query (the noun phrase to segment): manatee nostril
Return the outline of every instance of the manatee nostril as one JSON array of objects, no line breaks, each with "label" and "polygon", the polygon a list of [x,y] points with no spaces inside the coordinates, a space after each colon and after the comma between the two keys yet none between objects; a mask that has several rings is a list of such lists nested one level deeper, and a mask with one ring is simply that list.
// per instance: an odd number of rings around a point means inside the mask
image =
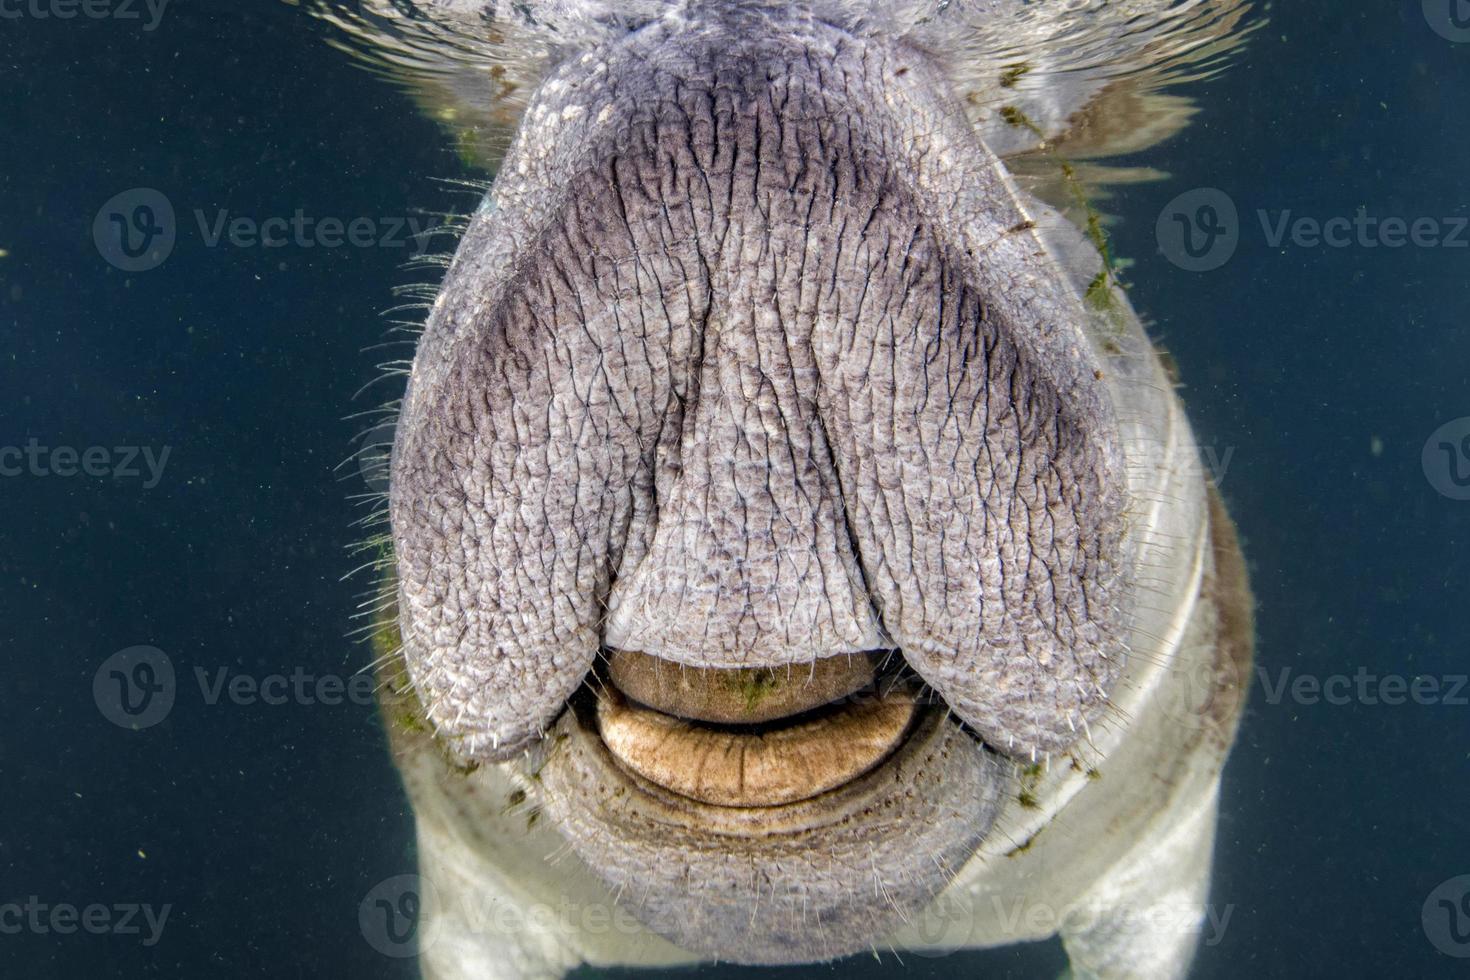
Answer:
[{"label": "manatee nostril", "polygon": [[721,724],[756,724],[798,715],[837,701],[873,685],[879,667],[887,653],[875,651],[836,655],[805,663],[744,668],[709,668],[691,667],[636,651],[610,649],[607,653],[607,679],[628,698],[666,714],[690,720]]}]

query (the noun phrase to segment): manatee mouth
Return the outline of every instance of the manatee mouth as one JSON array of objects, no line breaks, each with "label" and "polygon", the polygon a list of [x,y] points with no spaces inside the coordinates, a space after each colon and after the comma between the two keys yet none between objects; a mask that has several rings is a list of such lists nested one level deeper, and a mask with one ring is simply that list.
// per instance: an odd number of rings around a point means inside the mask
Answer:
[{"label": "manatee mouth", "polygon": [[918,687],[894,670],[878,673],[878,654],[843,655],[785,668],[689,668],[640,653],[614,650],[608,657],[608,681],[596,701],[596,729],[609,752],[622,767],[648,781],[697,802],[724,807],[768,807],[810,799],[858,779],[891,758],[913,729],[921,709]]},{"label": "manatee mouth", "polygon": [[[614,893],[626,896],[645,926],[695,954],[747,964],[787,964],[838,957],[868,949],[923,909],[983,841],[1014,782],[1014,767],[958,723],[938,700],[885,672],[878,675],[870,695],[852,696],[776,722],[734,725],[685,719],[631,701],[611,684],[575,697],[544,740],[527,756],[546,814],[572,849]],[[839,743],[856,729],[864,749]]]}]

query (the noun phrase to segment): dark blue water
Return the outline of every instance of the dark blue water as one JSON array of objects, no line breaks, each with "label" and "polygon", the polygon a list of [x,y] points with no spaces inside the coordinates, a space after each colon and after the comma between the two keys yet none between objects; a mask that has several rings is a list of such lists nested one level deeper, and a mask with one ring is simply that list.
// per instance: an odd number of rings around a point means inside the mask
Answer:
[{"label": "dark blue water", "polygon": [[[352,677],[369,655],[345,638],[364,579],[344,582],[363,483],[349,457],[362,422],[343,418],[392,396],[393,381],[352,397],[404,348],[373,351],[395,285],[424,279],[400,269],[410,245],[210,245],[196,218],[370,218],[375,242],[398,221],[475,204],[435,178],[476,176],[407,98],[325,46],[326,29],[285,3],[176,0],[157,23],[111,19],[0,18],[0,393],[0,447],[74,447],[95,473],[33,472],[0,478],[0,707],[0,904],[98,906],[115,926],[129,905],[169,911],[160,928],[57,931],[46,917],[0,933],[0,977],[413,976],[413,962],[380,956],[359,931],[358,904],[374,883],[414,868],[411,819],[370,703],[321,689],[274,705],[209,689],[235,675],[311,683]],[[1470,689],[1455,688],[1467,670],[1470,502],[1455,499],[1455,452],[1427,471],[1420,453],[1439,427],[1470,415],[1470,231],[1437,244],[1314,246],[1270,239],[1274,221],[1367,216],[1433,219],[1442,239],[1470,214],[1470,48],[1431,30],[1419,3],[1283,2],[1226,75],[1192,88],[1203,110],[1184,135],[1127,161],[1171,171],[1171,180],[1121,188],[1105,205],[1137,306],[1179,364],[1200,441],[1224,464],[1220,486],[1241,528],[1259,603],[1259,673],[1224,784],[1213,902],[1232,916],[1220,942],[1200,950],[1198,978],[1462,976],[1470,964],[1449,920],[1424,921],[1425,902],[1442,882],[1470,872]],[[1213,272],[1185,272],[1160,251],[1154,222],[1177,195],[1204,186],[1223,190],[1240,212],[1235,252]],[[142,186],[159,190],[176,212],[177,240],[165,262],[132,274],[103,261],[92,221],[109,198]],[[141,644],[165,652],[177,676],[175,703],[159,725],[128,731],[99,712],[93,678],[110,655]],[[1057,945],[980,954],[859,960],[790,975],[1053,977],[1065,961]],[[1300,677],[1351,681],[1349,696],[1326,699],[1280,689]],[[1438,694],[1390,705],[1392,678],[1438,684]]]}]

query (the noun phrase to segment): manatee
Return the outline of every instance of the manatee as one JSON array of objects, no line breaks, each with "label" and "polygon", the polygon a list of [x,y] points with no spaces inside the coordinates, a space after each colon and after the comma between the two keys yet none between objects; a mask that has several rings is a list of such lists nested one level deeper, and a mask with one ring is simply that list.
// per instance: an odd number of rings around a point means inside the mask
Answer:
[{"label": "manatee", "polygon": [[1238,721],[1252,648],[1251,599],[1235,530],[1204,470],[1174,384],[1116,278],[1079,160],[1145,145],[1178,130],[1192,109],[1164,85],[1209,70],[1249,26],[1239,2],[1035,4],[1015,0],[882,4],[845,0],[515,3],[449,0],[347,24],[388,62],[419,65],[412,86],[498,170],[433,296],[398,412],[386,506],[391,637],[381,667],[392,750],[414,808],[422,890],[418,947],[426,978],[555,978],[582,964],[649,968],[693,963],[798,964],[887,949],[934,953],[1061,936],[1075,977],[1184,977],[1209,914],[1208,891],[1220,776]]}]

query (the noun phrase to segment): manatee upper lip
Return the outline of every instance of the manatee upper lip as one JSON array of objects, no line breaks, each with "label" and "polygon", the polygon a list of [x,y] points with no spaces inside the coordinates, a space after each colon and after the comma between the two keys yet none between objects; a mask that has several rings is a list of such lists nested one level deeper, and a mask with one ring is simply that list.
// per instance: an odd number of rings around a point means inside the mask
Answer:
[{"label": "manatee upper lip", "polygon": [[848,698],[872,688],[883,666],[895,660],[885,650],[832,655],[805,662],[759,667],[729,668],[696,667],[631,650],[605,650],[607,680],[631,699],[668,714],[703,722],[746,725],[783,719]]}]

